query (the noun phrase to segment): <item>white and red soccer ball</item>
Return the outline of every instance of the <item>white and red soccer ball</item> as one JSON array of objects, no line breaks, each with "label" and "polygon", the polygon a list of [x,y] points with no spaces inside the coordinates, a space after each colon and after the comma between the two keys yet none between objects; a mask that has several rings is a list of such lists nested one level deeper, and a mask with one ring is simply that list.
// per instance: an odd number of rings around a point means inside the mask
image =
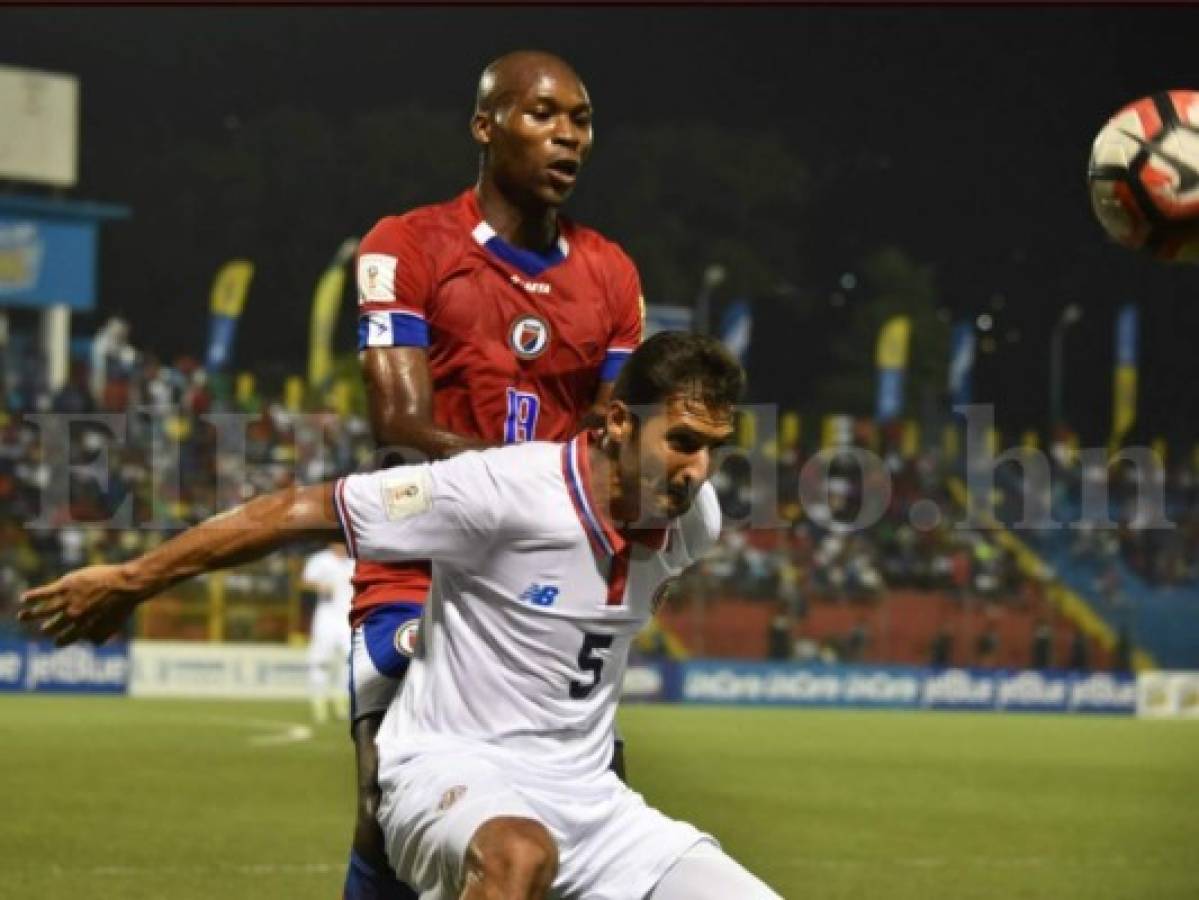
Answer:
[{"label": "white and red soccer ball", "polygon": [[1199,262],[1199,91],[1173,90],[1137,100],[1118,111],[1099,132],[1092,149],[1088,172],[1091,201],[1095,214],[1106,232],[1118,243],[1165,260]]}]

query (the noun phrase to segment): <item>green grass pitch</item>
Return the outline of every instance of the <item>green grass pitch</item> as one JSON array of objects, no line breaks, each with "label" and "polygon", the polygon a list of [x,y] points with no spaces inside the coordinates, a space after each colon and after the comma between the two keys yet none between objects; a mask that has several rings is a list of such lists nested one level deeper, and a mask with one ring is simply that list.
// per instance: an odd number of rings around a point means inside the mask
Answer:
[{"label": "green grass pitch", "polygon": [[[717,835],[726,848],[788,898],[888,898],[1152,900],[1199,897],[1199,855],[1192,849],[1199,824],[1199,722],[1149,722],[1115,718],[982,714],[760,710],[631,706],[622,711],[632,781],[652,803]],[[341,725],[305,731],[307,707],[297,704],[10,696],[0,699],[0,799],[0,898],[334,898],[338,895],[353,803],[350,746]]]}]

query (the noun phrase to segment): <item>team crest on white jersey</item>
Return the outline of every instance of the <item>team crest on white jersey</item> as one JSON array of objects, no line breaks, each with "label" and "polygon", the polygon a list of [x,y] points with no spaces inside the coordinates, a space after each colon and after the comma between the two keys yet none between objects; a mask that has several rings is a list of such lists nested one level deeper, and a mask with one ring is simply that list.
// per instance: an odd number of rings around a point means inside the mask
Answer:
[{"label": "team crest on white jersey", "polygon": [[516,319],[511,325],[509,337],[510,345],[517,356],[522,359],[532,359],[541,355],[547,349],[551,334],[549,324],[539,317],[534,315],[524,315]]}]

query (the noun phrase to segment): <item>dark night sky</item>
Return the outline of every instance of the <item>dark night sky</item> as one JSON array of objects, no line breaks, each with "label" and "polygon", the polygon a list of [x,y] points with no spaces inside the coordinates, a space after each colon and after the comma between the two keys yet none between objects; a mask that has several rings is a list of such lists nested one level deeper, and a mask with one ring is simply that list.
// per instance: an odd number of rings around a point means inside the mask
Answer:
[{"label": "dark night sky", "polygon": [[[843,247],[867,248],[888,240],[935,267],[944,304],[959,314],[989,311],[995,293],[1006,298],[998,329],[1019,328],[1022,338],[980,362],[978,400],[995,400],[1002,424],[1037,424],[1045,418],[1048,332],[1066,302],[1083,303],[1087,315],[1068,337],[1066,399],[1089,444],[1101,443],[1108,416],[1113,310],[1128,300],[1142,303],[1142,416],[1137,435],[1199,438],[1199,355],[1192,349],[1199,330],[1199,270],[1162,266],[1106,243],[1090,213],[1083,178],[1090,141],[1101,122],[1123,103],[1164,87],[1195,87],[1199,8],[948,8],[525,9],[277,9],[0,10],[0,62],[76,73],[83,84],[82,198],[120,202],[119,148],[135,141],[159,144],[183,137],[219,140],[227,116],[245,117],[284,104],[340,113],[416,100],[430,108],[462,109],[464,126],[477,72],[488,59],[517,46],[544,46],[571,59],[589,84],[601,130],[607,122],[702,119],[727,127],[782,133],[809,165],[817,180],[844,194],[829,218],[810,227],[837,230]],[[131,313],[141,343],[149,337],[137,322],[165,298],[133,299],[136,269],[107,261],[101,306]],[[785,351],[786,335],[760,328],[754,349],[764,357]],[[238,344],[245,348],[276,321],[248,314]],[[293,363],[303,360],[305,315],[295,325]],[[849,267],[848,260],[821,260],[822,273]],[[810,290],[833,289],[814,274]]]}]

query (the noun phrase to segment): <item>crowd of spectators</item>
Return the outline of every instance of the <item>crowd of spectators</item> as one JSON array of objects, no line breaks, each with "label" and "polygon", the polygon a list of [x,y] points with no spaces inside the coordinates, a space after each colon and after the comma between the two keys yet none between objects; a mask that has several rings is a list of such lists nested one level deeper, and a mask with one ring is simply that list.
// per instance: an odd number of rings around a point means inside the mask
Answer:
[{"label": "crowd of spectators", "polygon": [[[40,359],[27,353],[0,370],[0,619],[21,589],[88,562],[128,560],[171,533],[253,495],[297,481],[310,482],[371,465],[375,453],[366,420],[307,395],[307,406],[237,389],[185,357],[166,363],[125,343],[103,360],[75,360],[66,384],[54,392],[46,387]],[[739,452],[713,476],[728,519],[713,553],[687,580],[685,595],[736,598],[776,604],[791,621],[801,621],[811,603],[874,605],[893,589],[932,591],[966,605],[1029,607],[1042,595],[1041,575],[1024,571],[991,529],[961,527],[949,484],[957,463],[929,447],[900,451],[900,442],[884,437],[860,444],[873,452],[867,465],[851,444],[832,452],[770,444]],[[1096,593],[1100,600],[1118,604],[1123,590],[1117,559],[1150,584],[1193,584],[1199,577],[1199,475],[1191,465],[1153,473],[1132,465],[1116,469],[1109,491],[1114,528],[1078,526],[1069,530],[1074,557],[1097,562]],[[1052,507],[1059,515],[1098,474],[1055,451]],[[1176,529],[1143,528],[1135,504],[1149,478],[1164,491],[1166,511]],[[79,422],[52,439],[45,413],[110,416],[103,421]],[[865,638],[849,634],[842,639],[839,655],[848,656]],[[69,481],[54,477],[69,466]],[[1020,495],[1018,482],[1006,497]]]},{"label": "crowd of spectators", "polygon": [[132,353],[110,365],[99,382],[87,361],[74,361],[66,384],[55,392],[47,388],[39,366],[27,362],[6,367],[0,409],[0,620],[11,624],[11,606],[22,589],[88,563],[121,561],[137,555],[169,535],[251,496],[298,481],[308,483],[369,465],[374,447],[364,418],[322,406],[314,410],[289,409],[280,399],[243,391],[241,396],[186,357],[165,364],[152,354]]},{"label": "crowd of spectators", "polygon": [[[724,508],[746,512],[741,521],[731,519],[704,567],[712,591],[746,598],[788,601],[800,613],[807,597],[836,602],[871,602],[893,587],[946,592],[960,601],[1009,602],[1020,600],[1028,580],[1009,551],[996,541],[993,530],[960,527],[946,483],[950,467],[937,450],[922,450],[905,458],[895,451],[877,459],[882,463],[862,477],[861,456],[852,451],[824,453],[817,459],[793,449],[777,456],[777,478],[766,490],[777,487],[778,499],[758,494],[749,474],[763,471],[760,459],[745,465],[727,464],[713,477]],[[767,510],[772,527],[753,528],[754,510]]]},{"label": "crowd of spectators", "polygon": [[[1104,594],[1117,590],[1120,573],[1116,561],[1122,561],[1128,572],[1152,588],[1199,585],[1199,473],[1193,460],[1182,458],[1161,466],[1152,459],[1118,464],[1108,470],[1101,464],[1060,457],[1055,467],[1057,498],[1056,508],[1074,514],[1075,534],[1070,547],[1073,558],[1093,563],[1102,571]],[[1107,503],[1101,510],[1082,513],[1084,492],[1100,497],[1106,486]]]},{"label": "crowd of spectators", "polygon": [[[797,449],[776,454],[777,480],[761,479],[761,461],[729,466],[715,478],[727,510],[770,502],[754,495],[753,472],[779,496],[779,528],[762,530],[731,523],[705,567],[705,580],[691,579],[702,602],[726,596],[779,605],[769,628],[770,651],[790,658],[854,660],[888,643],[877,627],[897,634],[895,622],[883,608],[896,593],[927,595],[940,618],[918,650],[934,666],[950,657],[968,664],[1089,667],[1097,654],[1110,665],[1128,667],[1140,579],[1146,586],[1194,586],[1199,566],[1199,476],[1192,460],[1179,460],[1173,468],[1125,465],[1113,468],[1107,522],[1089,522],[1079,513],[1084,476],[1097,480],[1100,474],[1082,469],[1075,455],[1052,463],[1043,498],[1032,497],[1031,513],[1026,511],[1019,465],[991,465],[994,483],[988,507],[1017,539],[963,508],[966,473],[960,462],[929,446],[903,454],[893,442],[863,441],[871,455],[849,447],[805,455]],[[1054,541],[1069,541],[1072,558],[1095,562],[1093,579],[1072,583],[1111,624],[1117,643],[1102,653],[1093,636],[1064,616],[1057,591],[1058,557],[1038,555]],[[813,604],[834,604],[860,610],[851,617],[820,616],[808,627]],[[1039,515],[1038,503],[1054,528],[1025,527]],[[830,620],[847,623],[837,633],[820,632]],[[1161,495],[1145,506],[1147,480]],[[1016,557],[1021,541],[1035,552]]]}]

